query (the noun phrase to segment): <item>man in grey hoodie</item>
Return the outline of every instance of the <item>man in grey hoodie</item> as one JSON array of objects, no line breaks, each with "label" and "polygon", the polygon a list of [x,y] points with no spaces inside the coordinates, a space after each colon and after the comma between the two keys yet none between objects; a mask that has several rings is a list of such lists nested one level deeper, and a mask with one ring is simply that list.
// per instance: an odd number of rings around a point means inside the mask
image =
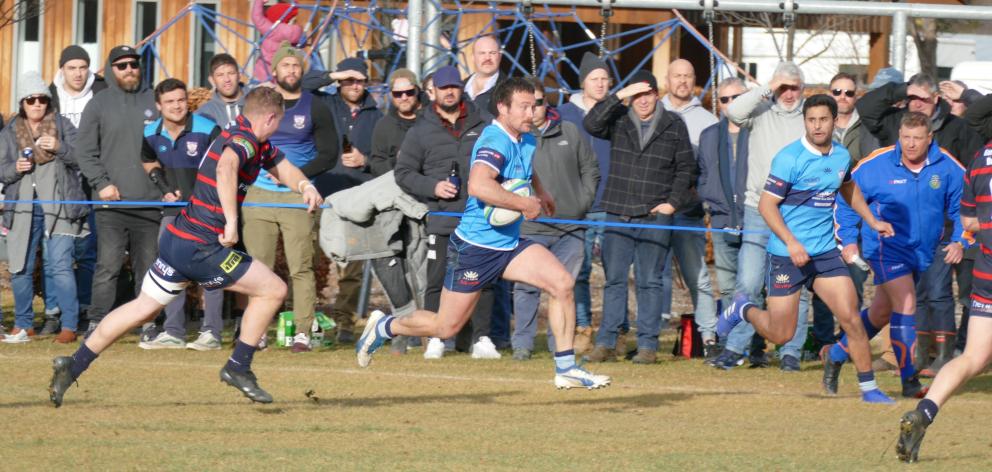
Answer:
[{"label": "man in grey hoodie", "polygon": [[[803,98],[803,75],[798,66],[790,62],[783,62],[777,66],[769,84],[753,88],[733,101],[727,110],[727,116],[733,123],[750,131],[748,169],[746,181],[744,218],[742,244],[738,258],[738,269],[735,293],[746,293],[759,304],[764,300],[761,295],[767,274],[767,258],[768,226],[758,212],[757,205],[769,173],[772,159],[784,146],[802,137],[805,132],[802,110]],[[780,350],[782,361],[780,367],[785,371],[796,371],[800,370],[801,349],[807,337],[807,315],[809,308],[809,295],[805,290],[800,300],[798,320],[795,337]],[[730,369],[743,363],[743,353],[754,334],[754,328],[748,323],[741,323],[729,334],[724,351],[716,360],[716,367]],[[752,348],[751,364],[759,366],[767,365],[764,356],[756,357]]]},{"label": "man in grey hoodie", "polygon": [[244,98],[245,94],[241,83],[238,64],[232,55],[224,53],[214,55],[209,64],[210,74],[208,78],[214,89],[211,99],[197,109],[196,113],[211,119],[222,128],[226,128],[233,123],[244,108]]},{"label": "man in grey hoodie", "polygon": [[[575,124],[562,121],[557,111],[545,103],[544,86],[538,79],[528,78],[535,89],[535,104],[532,133],[538,138],[533,160],[533,167],[543,187],[557,202],[552,218],[581,220],[592,205],[600,179],[598,163],[590,145],[582,136]],[[584,227],[577,225],[553,224],[525,221],[520,232],[530,240],[549,249],[573,277],[578,273],[584,254]],[[513,306],[516,319],[512,340],[513,360],[526,360],[531,357],[537,325],[537,315],[541,292],[538,288],[524,283],[516,283],[513,292]],[[548,336],[548,345],[554,347],[554,339],[549,329]]]},{"label": "man in grey hoodie", "polygon": [[[716,344],[716,307],[709,272],[705,262],[706,250],[706,237],[704,232],[684,230],[672,232],[671,246],[663,280],[663,317],[671,312],[672,288],[671,261],[673,257],[678,261],[684,281],[689,290],[694,307],[695,320],[699,326],[704,345],[713,349]],[[717,118],[703,107],[699,99],[693,95],[696,77],[692,64],[684,59],[677,59],[669,65],[667,76],[667,93],[661,101],[665,109],[678,114],[686,124],[696,160],[699,161],[699,140],[701,131],[718,122]],[[695,202],[675,214],[674,225],[681,227],[706,228],[701,198],[695,197]],[[696,194],[695,182],[691,191]]]},{"label": "man in grey hoodie", "polygon": [[[107,89],[94,97],[84,109],[75,148],[76,158],[97,199],[105,201],[158,201],[164,196],[147,177],[140,160],[144,126],[159,117],[152,90],[142,85],[139,53],[131,46],[117,46],[110,51],[106,65]],[[89,311],[90,324],[87,335],[111,309],[116,298],[117,281],[125,251],[129,252],[133,274],[144,274],[156,256],[159,223],[161,219],[161,208],[152,206],[97,205],[95,218],[97,230],[97,262],[93,281],[92,302]],[[140,281],[134,289],[140,292]]]}]

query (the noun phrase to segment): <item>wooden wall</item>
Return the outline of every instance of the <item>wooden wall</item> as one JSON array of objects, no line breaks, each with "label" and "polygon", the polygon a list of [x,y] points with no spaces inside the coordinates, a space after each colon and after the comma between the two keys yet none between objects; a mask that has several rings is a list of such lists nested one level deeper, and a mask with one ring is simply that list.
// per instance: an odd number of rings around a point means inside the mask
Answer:
[{"label": "wooden wall", "polygon": [[9,45],[4,47],[0,47],[0,70],[5,71],[11,71],[7,75],[8,80],[0,80],[0,113],[6,121],[9,112],[13,109],[12,104],[11,91],[12,79],[15,75],[14,46],[14,28],[11,27],[0,29],[0,45]]}]

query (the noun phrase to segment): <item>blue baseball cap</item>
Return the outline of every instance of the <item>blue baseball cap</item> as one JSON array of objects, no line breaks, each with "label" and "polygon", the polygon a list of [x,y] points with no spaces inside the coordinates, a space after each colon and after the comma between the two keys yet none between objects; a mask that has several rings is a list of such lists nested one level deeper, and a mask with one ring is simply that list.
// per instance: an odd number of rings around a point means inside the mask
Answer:
[{"label": "blue baseball cap", "polygon": [[436,71],[433,77],[433,83],[434,87],[439,88],[454,86],[462,87],[463,85],[460,74],[454,66],[444,66]]}]

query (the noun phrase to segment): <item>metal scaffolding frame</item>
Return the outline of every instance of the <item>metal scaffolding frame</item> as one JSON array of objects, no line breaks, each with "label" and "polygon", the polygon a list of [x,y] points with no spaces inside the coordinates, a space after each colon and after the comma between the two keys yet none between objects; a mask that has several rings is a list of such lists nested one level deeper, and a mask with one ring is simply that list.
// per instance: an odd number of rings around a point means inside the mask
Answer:
[{"label": "metal scaffolding frame", "polygon": [[[960,20],[992,20],[992,7],[932,4],[885,3],[862,1],[834,0],[805,0],[798,2],[791,0],[717,0],[713,1],[687,0],[610,0],[614,8],[658,9],[707,10],[712,3],[712,11],[725,11],[808,14],[867,16],[892,16],[892,49],[890,63],[899,70],[904,70],[905,64],[907,33],[907,22],[909,18],[926,18]],[[421,26],[425,4],[436,0],[409,0],[410,35],[409,43],[412,47],[408,54],[408,67],[419,74],[422,65],[420,42],[436,46],[440,43],[438,33],[428,29],[426,38]],[[537,0],[541,4],[568,6],[602,7],[603,0]],[[495,3],[524,4],[533,0],[491,0]],[[417,16],[417,28],[413,23]],[[432,8],[431,13],[438,11]],[[428,23],[433,18],[427,18]]]}]

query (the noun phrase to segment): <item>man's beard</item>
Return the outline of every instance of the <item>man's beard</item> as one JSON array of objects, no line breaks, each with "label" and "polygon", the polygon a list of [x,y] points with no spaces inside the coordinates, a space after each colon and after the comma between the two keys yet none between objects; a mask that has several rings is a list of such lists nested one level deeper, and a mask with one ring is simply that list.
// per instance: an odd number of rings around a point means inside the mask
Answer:
[{"label": "man's beard", "polygon": [[128,92],[132,92],[136,91],[139,87],[141,83],[140,74],[135,76],[128,76],[122,79],[118,79],[118,84],[122,90]]},{"label": "man's beard", "polygon": [[295,83],[291,84],[287,82],[283,79],[277,79],[276,81],[280,88],[287,92],[291,93],[295,93],[299,91],[302,84],[300,80],[297,80]]},{"label": "man's beard", "polygon": [[439,108],[446,113],[454,113],[459,111],[460,106],[460,102],[456,102],[452,105],[445,105],[443,102],[439,102]]}]

